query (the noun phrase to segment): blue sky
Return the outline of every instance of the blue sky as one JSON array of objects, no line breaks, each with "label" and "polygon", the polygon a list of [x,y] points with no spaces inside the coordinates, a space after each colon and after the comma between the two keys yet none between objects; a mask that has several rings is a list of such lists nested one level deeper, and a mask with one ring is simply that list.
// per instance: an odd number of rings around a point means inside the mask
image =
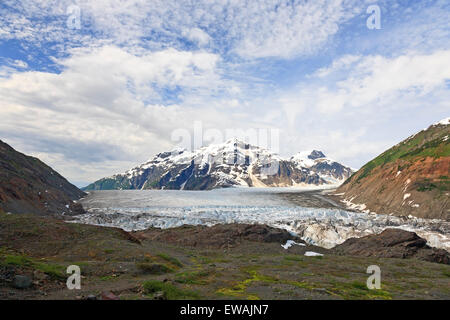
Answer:
[{"label": "blue sky", "polygon": [[[337,1],[275,0],[245,1],[226,0],[182,1],[165,0],[147,1],[87,1],[18,1],[4,0],[0,5],[0,138],[20,151],[37,156],[80,186],[105,176],[124,171],[157,153],[174,147],[173,133],[179,130],[193,130],[194,122],[201,122],[203,127],[224,132],[228,129],[252,129],[279,130],[281,139],[275,151],[286,157],[306,149],[320,149],[330,157],[357,168],[395,143],[450,114],[450,3],[445,0],[421,1],[371,1],[341,0]],[[366,23],[371,14],[366,11],[371,4],[380,7],[381,29],[369,29]],[[73,28],[75,20],[81,28]]]}]

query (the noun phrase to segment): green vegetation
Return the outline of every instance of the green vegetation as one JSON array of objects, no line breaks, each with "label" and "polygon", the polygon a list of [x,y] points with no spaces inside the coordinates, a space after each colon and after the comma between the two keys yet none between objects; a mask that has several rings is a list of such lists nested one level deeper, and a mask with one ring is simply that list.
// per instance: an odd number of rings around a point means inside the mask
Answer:
[{"label": "green vegetation", "polygon": [[263,275],[258,272],[256,267],[249,267],[242,270],[251,277],[237,283],[230,288],[222,288],[216,291],[218,293],[227,296],[237,297],[240,298],[244,297],[249,300],[259,300],[259,297],[253,294],[246,293],[246,288],[254,282],[258,282],[269,283],[277,282],[278,280],[272,277],[267,276]]},{"label": "green vegetation", "polygon": [[294,255],[286,255],[288,256],[284,256],[283,259],[287,261],[303,262],[304,260],[302,256]]},{"label": "green vegetation", "polygon": [[450,189],[450,178],[447,176],[441,176],[438,180],[432,181],[429,179],[425,179],[421,181],[416,182],[417,191],[422,192],[435,190],[439,190],[440,192],[449,191]]},{"label": "green vegetation", "polygon": [[82,188],[83,191],[100,190],[124,190],[131,189],[131,185],[127,179],[126,178],[122,178],[122,180],[109,178],[104,178],[92,184],[91,184],[84,188]]},{"label": "green vegetation", "polygon": [[170,273],[174,272],[174,269],[166,265],[157,263],[139,262],[140,263],[136,263],[137,268],[141,270],[143,272],[147,274],[159,275],[161,274]]},{"label": "green vegetation", "polygon": [[[408,139],[393,147],[380,155],[362,167],[357,176],[356,182],[358,182],[369,175],[374,168],[375,168],[400,159],[407,161],[428,157],[437,158],[450,156],[450,144],[448,140],[444,142],[444,137],[449,134],[449,129],[442,130],[441,128],[432,128],[429,130],[423,131]],[[346,181],[353,180],[354,175]],[[403,166],[409,166],[406,162]]]},{"label": "green vegetation", "polygon": [[195,271],[178,273],[175,278],[175,282],[179,283],[190,284],[204,285],[208,283],[204,278],[205,278],[211,275],[211,271],[201,270],[199,271]]},{"label": "green vegetation", "polygon": [[165,260],[175,266],[179,267],[183,267],[183,264],[177,259],[168,255],[163,253],[158,253],[157,256]]},{"label": "green vegetation", "polygon": [[346,299],[382,299],[386,300],[393,299],[390,293],[381,289],[376,289],[370,290],[364,282],[354,281],[349,283],[345,282],[333,282],[333,285],[330,291],[335,294],[341,296]]},{"label": "green vegetation", "polygon": [[65,277],[64,271],[64,267],[60,265],[46,263],[41,261],[36,261],[24,255],[5,254],[3,249],[0,253],[0,266],[14,266],[23,268],[27,268],[40,271],[46,274],[54,279],[64,279]]},{"label": "green vegetation", "polygon": [[194,299],[200,299],[198,293],[191,291],[187,290],[183,290],[169,283],[153,280],[148,280],[143,285],[144,291],[147,295],[151,295],[159,292],[163,292],[168,300],[173,300]]}]

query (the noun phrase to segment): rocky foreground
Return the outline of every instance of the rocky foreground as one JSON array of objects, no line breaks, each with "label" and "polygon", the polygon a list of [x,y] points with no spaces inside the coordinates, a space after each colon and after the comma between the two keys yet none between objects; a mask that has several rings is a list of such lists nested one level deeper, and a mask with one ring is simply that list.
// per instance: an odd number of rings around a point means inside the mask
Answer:
[{"label": "rocky foreground", "polygon": [[[428,247],[423,239],[412,233],[395,229],[388,229],[380,234],[357,239],[350,239],[331,250],[307,245],[286,231],[262,225],[217,225],[213,227],[189,226],[163,230],[154,228],[143,231],[128,233],[120,229],[68,223],[57,219],[0,213],[0,299],[247,299],[450,299],[450,269],[448,252]],[[81,290],[67,290],[66,285],[66,268],[70,265],[79,265],[82,275]],[[381,290],[367,290],[367,267],[371,265],[378,265],[382,270]],[[289,239],[297,243],[286,249],[282,247]]]}]

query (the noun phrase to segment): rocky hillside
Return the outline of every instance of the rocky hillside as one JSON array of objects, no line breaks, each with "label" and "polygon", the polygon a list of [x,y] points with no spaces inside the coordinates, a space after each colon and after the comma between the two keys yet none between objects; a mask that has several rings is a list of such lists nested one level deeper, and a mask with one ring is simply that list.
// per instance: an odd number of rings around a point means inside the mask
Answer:
[{"label": "rocky hillside", "polygon": [[32,213],[42,215],[80,214],[83,210],[81,206],[73,202],[86,194],[73,185],[51,168],[36,158],[27,156],[16,151],[4,142],[0,141],[0,208],[6,212],[17,213]]},{"label": "rocky hillside", "polygon": [[447,118],[412,136],[388,150],[365,165],[349,179],[336,191],[336,195],[351,208],[379,213],[406,216],[410,215],[425,218],[436,218],[450,220],[449,194],[450,190],[450,142],[449,138],[450,132],[450,118]]},{"label": "rocky hillside", "polygon": [[222,144],[208,146],[192,152],[184,150],[176,150],[158,154],[147,162],[125,173],[102,179],[88,186],[84,190],[144,189],[200,190],[205,190],[235,186],[256,187],[279,187],[303,185],[321,185],[342,183],[352,173],[351,169],[329,159],[320,151],[315,151],[299,154],[289,159],[285,159],[262,148],[232,139]]},{"label": "rocky hillside", "polygon": [[[349,239],[346,243],[330,250],[309,245],[286,231],[262,225],[249,225],[229,224],[210,227],[198,226],[185,226],[169,229],[152,228],[138,232],[128,233],[120,229],[64,222],[59,219],[29,215],[7,215],[0,212],[0,300],[80,300],[191,299],[208,300],[251,299],[272,300],[351,299],[355,300],[406,299],[437,299],[448,300],[450,296],[450,269],[448,252],[427,247],[424,240],[413,233],[395,229],[389,229],[381,233],[358,239]],[[67,266],[74,264],[80,266],[82,274],[81,290],[67,290]],[[368,275],[365,269],[370,265],[378,265],[382,271],[381,290],[369,290],[366,285]],[[170,319],[179,317],[178,309],[173,314],[167,313]],[[285,240],[294,240],[296,244]]]}]

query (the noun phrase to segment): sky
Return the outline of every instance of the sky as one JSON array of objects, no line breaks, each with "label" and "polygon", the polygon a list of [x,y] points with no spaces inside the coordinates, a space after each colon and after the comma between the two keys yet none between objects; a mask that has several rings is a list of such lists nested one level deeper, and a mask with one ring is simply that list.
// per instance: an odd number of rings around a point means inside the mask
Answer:
[{"label": "sky", "polygon": [[304,150],[317,149],[341,163],[358,168],[396,143],[450,115],[450,2],[446,0],[403,1],[325,0],[150,0],[57,0],[2,0],[0,4],[0,139],[22,152],[38,157],[78,186],[84,186],[100,178],[125,171],[147,160],[157,153],[170,150],[180,143],[176,138],[181,131],[193,133],[195,126],[225,137],[227,132],[254,130],[261,132],[277,132],[278,140],[267,147],[287,157]]}]

